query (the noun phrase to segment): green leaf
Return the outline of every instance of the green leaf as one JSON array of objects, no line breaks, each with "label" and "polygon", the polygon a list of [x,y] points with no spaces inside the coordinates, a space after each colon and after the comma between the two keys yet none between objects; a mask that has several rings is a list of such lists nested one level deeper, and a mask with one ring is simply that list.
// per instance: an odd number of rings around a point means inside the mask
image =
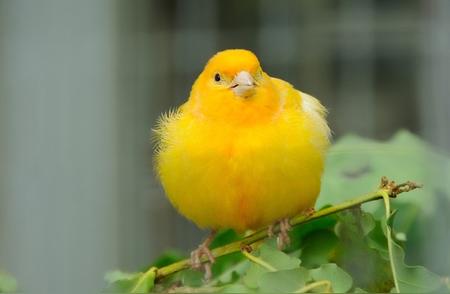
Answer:
[{"label": "green leaf", "polygon": [[[406,131],[400,131],[388,141],[380,142],[352,135],[348,135],[343,137],[331,147],[327,159],[323,181],[322,190],[317,205],[336,203],[341,201],[366,192],[369,187],[376,188],[376,184],[383,175],[401,182],[412,179],[425,185],[426,189],[410,192],[407,197],[401,197],[395,201],[394,206],[406,203],[414,203],[422,209],[419,215],[416,211],[417,216],[432,214],[437,207],[435,191],[450,191],[450,184],[446,180],[449,175],[450,161],[449,157],[437,152],[428,144],[416,136]],[[371,213],[379,205],[369,205]],[[447,195],[447,201],[450,201],[450,195]]]},{"label": "green leaf", "polygon": [[109,283],[108,290],[112,292],[133,293],[149,293],[153,288],[156,274],[155,270],[150,270],[144,273],[129,273],[118,271],[114,271],[108,272],[105,276],[105,280]]},{"label": "green leaf", "polygon": [[15,278],[8,273],[5,272],[0,270],[0,293],[8,293],[15,292],[17,289],[17,282]]},{"label": "green leaf", "polygon": [[226,286],[221,289],[220,293],[252,293],[252,290],[241,284],[231,284]]},{"label": "green leaf", "polygon": [[[447,248],[450,248],[450,237],[447,214],[450,208],[450,157],[448,153],[441,152],[418,137],[406,131],[399,131],[389,141],[380,142],[352,135],[345,136],[338,140],[330,149],[327,159],[323,177],[321,193],[316,205],[334,204],[377,188],[377,184],[382,176],[386,176],[399,182],[410,180],[423,184],[425,188],[410,192],[392,202],[392,207],[401,210],[396,222],[396,230],[406,236],[405,250],[408,261],[424,265],[429,268],[446,276],[450,275],[450,254],[446,254]],[[365,210],[374,214],[378,219],[384,205],[379,201],[363,205]]]},{"label": "green leaf", "polygon": [[222,230],[218,232],[213,240],[210,245],[210,248],[213,249],[238,240],[242,237],[233,230],[231,229],[225,229],[227,230]]},{"label": "green leaf", "polygon": [[407,266],[404,262],[404,252],[402,248],[397,244],[394,241],[393,243],[394,262],[397,273],[397,277],[399,286],[400,293],[426,293],[433,292],[437,290],[442,286],[441,277],[431,272],[423,266]]},{"label": "green leaf", "polygon": [[137,281],[135,285],[134,284],[131,290],[131,293],[149,293],[153,288],[156,275],[156,271],[154,270],[150,270],[145,273],[142,274]]},{"label": "green leaf", "polygon": [[269,246],[265,244],[262,244],[259,250],[260,252],[260,258],[267,262],[278,270],[285,270],[298,268],[302,262],[297,258],[293,257],[281,251],[274,247]]},{"label": "green leaf", "polygon": [[311,277],[316,281],[327,280],[331,282],[333,292],[339,293],[343,293],[349,291],[352,286],[352,277],[347,273],[335,264],[329,263],[331,264],[323,264],[318,268],[309,270]]},{"label": "green leaf", "polygon": [[405,257],[405,254],[402,248],[394,240],[393,236],[394,234],[392,228],[394,223],[394,219],[397,214],[397,211],[393,211],[385,222],[386,228],[385,233],[387,241],[391,243],[392,249],[393,266],[392,270],[396,273],[394,276],[397,281],[399,291],[409,293],[427,293],[435,291],[442,286],[441,277],[431,272],[423,266],[407,266],[404,261]]},{"label": "green leaf", "polygon": [[[363,211],[358,207],[342,212],[338,214],[338,223],[336,224],[335,231],[339,239],[336,249],[336,255],[335,262],[352,276],[354,281],[354,285],[372,292],[387,292],[392,288],[393,284],[389,261],[389,258],[384,259],[378,251],[369,246],[368,237],[378,225],[370,214]],[[380,246],[387,254],[387,243],[381,241]],[[381,238],[385,238],[381,231]]]},{"label": "green leaf", "polygon": [[377,250],[380,255],[384,260],[388,261],[389,259],[389,255],[387,245],[387,241],[383,227],[383,223],[381,221],[377,221],[374,228],[369,234],[367,239],[367,243],[369,247],[374,249]]},{"label": "green leaf", "polygon": [[[450,276],[450,256],[447,252],[450,245],[450,235],[448,229],[447,213],[450,209],[450,157],[435,151],[418,138],[406,132],[400,132],[387,142],[378,142],[353,136],[345,137],[333,146],[327,160],[321,195],[317,203],[319,207],[325,204],[336,203],[376,189],[381,176],[385,175],[398,181],[413,180],[425,184],[425,188],[400,197],[392,202],[392,207],[398,210],[394,227],[392,216],[387,222],[384,217],[384,208],[380,200],[363,205],[364,211],[358,208],[313,220],[296,227],[290,232],[291,244],[283,253],[274,247],[275,237],[268,241],[252,254],[277,270],[272,271],[246,258],[239,252],[218,258],[212,268],[213,280],[206,285],[203,281],[203,273],[199,271],[185,270],[160,280],[152,291],[165,292],[175,290],[196,293],[219,291],[226,293],[269,292],[291,292],[325,279],[330,281],[335,292],[350,291],[353,284],[355,293],[372,292],[389,292],[394,285],[386,235],[395,229],[392,240],[393,262],[400,290],[411,292],[440,291],[443,284],[440,277],[423,267],[412,267],[405,264],[423,264],[446,276]],[[110,279],[118,292],[129,292],[141,279],[140,287],[152,288],[153,279],[147,286],[142,273],[129,274],[120,272]],[[236,240],[240,237],[232,230],[225,230],[218,233],[211,246],[215,248]],[[184,255],[171,250],[164,253],[153,265],[164,266],[180,259]],[[319,286],[311,291],[323,290]],[[391,229],[387,229],[386,224],[392,225]],[[181,287],[172,287],[181,283]]]},{"label": "green leaf", "polygon": [[204,283],[204,274],[202,271],[190,269],[188,269],[181,272],[180,275],[181,282],[183,286],[194,287],[199,287],[203,285]]},{"label": "green leaf", "polygon": [[262,244],[260,250],[260,257],[266,261],[274,267],[279,270],[291,269],[299,267],[301,262],[300,259],[290,256],[276,248],[265,245],[267,244]]},{"label": "green leaf", "polygon": [[[299,268],[301,261],[297,258],[293,257],[266,244],[263,244],[257,252],[252,253],[278,270],[287,270],[292,269]],[[257,288],[259,279],[264,273],[269,272],[267,269],[255,263],[251,262],[249,267],[243,279],[245,285],[250,288]]]},{"label": "green leaf", "polygon": [[274,272],[267,272],[261,275],[258,282],[258,285],[262,293],[290,293],[301,288],[305,286],[306,282],[310,279],[308,271],[304,268],[298,268],[287,270],[282,270]]},{"label": "green leaf", "polygon": [[117,270],[111,271],[105,274],[105,279],[108,283],[108,291],[114,292],[118,292],[129,293],[140,277],[141,277],[142,273],[130,273],[124,272]]},{"label": "green leaf", "polygon": [[440,277],[423,267],[417,266],[414,267],[408,266],[404,263],[404,251],[394,240],[394,234],[392,229],[397,211],[391,211],[390,204],[390,199],[386,193],[383,197],[385,208],[385,212],[384,231],[388,245],[388,249],[392,273],[395,285],[393,291],[398,292],[421,293],[427,293],[436,290],[442,286]]},{"label": "green leaf", "polygon": [[248,265],[248,269],[244,276],[243,277],[243,281],[244,285],[250,288],[254,289],[258,288],[258,281],[261,276],[265,273],[269,271],[268,270],[260,266],[249,261],[245,261]]},{"label": "green leaf", "polygon": [[[327,160],[324,177],[322,191],[318,204],[336,203],[338,201],[342,201],[343,197],[347,199],[352,197],[352,195],[359,195],[366,192],[369,187],[375,188],[376,184],[383,175],[402,181],[413,179],[423,183],[429,179],[427,169],[432,165],[428,162],[429,146],[418,138],[408,132],[400,131],[390,141],[384,142],[380,142],[351,135],[344,136],[335,144],[331,147]],[[412,198],[416,201],[423,203],[419,193],[413,193],[407,197]]]},{"label": "green leaf", "polygon": [[[220,261],[222,257],[217,259],[215,264],[213,266],[213,280],[209,283],[212,285],[221,285],[235,282],[246,272],[249,266],[249,263],[245,261],[240,252],[235,253],[228,256],[237,256],[240,258],[236,260],[230,259],[224,261]],[[216,270],[216,267],[219,267],[219,270]]]},{"label": "green leaf", "polygon": [[336,236],[332,231],[328,230],[319,230],[311,233],[305,237],[302,243],[303,244],[301,253],[300,258],[301,256],[302,265],[308,268],[317,267],[322,264],[327,263],[332,259],[335,252],[335,248],[338,242],[338,238]]},{"label": "green leaf", "polygon": [[[239,278],[243,274],[246,269],[248,265],[244,263],[244,258],[240,252],[235,253],[231,254],[217,258],[215,262],[212,267],[213,279],[210,283],[210,285],[221,285],[233,282]],[[239,239],[240,237],[234,230],[228,229],[230,230],[225,230],[219,231],[211,244],[210,248],[214,248],[222,246],[230,243]]]},{"label": "green leaf", "polygon": [[241,275],[246,269],[244,261],[245,259],[240,252],[235,252],[235,253],[224,256],[217,258],[215,262],[212,267],[213,278],[213,282],[218,285],[232,282],[238,278],[237,275]]},{"label": "green leaf", "polygon": [[142,273],[133,273],[123,272],[119,270],[113,270],[115,271],[110,271],[105,274],[105,281],[109,282],[107,283],[113,283],[122,280],[130,280],[135,278],[139,276]]},{"label": "green leaf", "polygon": [[181,251],[172,249],[168,249],[170,250],[165,250],[160,256],[153,261],[152,266],[155,267],[159,268],[173,263],[181,260],[185,258],[186,256]]},{"label": "green leaf", "polygon": [[[291,242],[290,246],[287,247],[285,251],[287,252],[291,252],[296,250],[302,246],[302,239],[306,236],[311,233],[319,230],[332,229],[336,223],[337,219],[335,215],[330,215],[321,218],[310,221],[299,226],[294,227],[290,233]],[[320,209],[323,209],[330,206],[326,205]]]},{"label": "green leaf", "polygon": [[218,293],[222,291],[222,287],[212,287],[206,286],[198,287],[180,286],[176,286],[172,285],[167,291],[167,289],[163,292],[158,289],[159,290],[154,292],[157,293],[178,293],[182,294],[187,293]]}]

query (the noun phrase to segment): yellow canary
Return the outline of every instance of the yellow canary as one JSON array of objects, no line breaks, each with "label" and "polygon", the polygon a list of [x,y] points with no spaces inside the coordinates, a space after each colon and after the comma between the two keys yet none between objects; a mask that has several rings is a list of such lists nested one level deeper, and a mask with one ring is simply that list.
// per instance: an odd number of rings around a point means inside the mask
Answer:
[{"label": "yellow canary", "polygon": [[201,227],[213,229],[232,228],[239,232],[249,229],[257,229],[296,214],[313,206],[319,193],[326,149],[329,145],[330,131],[325,118],[326,110],[317,99],[299,91],[283,80],[271,77],[263,71],[257,57],[250,51],[239,49],[220,51],[210,59],[192,87],[189,99],[179,108],[161,116],[155,131],[156,135],[155,168],[167,196],[180,213]]}]

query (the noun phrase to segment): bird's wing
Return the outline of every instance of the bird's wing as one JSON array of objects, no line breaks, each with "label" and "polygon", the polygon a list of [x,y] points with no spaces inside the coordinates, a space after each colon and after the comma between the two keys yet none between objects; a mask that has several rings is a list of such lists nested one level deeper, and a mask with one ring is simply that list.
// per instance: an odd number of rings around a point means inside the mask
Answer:
[{"label": "bird's wing", "polygon": [[328,140],[331,136],[331,132],[326,120],[327,112],[326,108],[321,104],[319,100],[312,96],[308,94],[295,89],[291,84],[283,80],[277,78],[271,77],[271,79],[274,84],[278,89],[285,108],[296,109],[305,114],[309,117],[316,127],[316,129],[320,134],[325,136]]},{"label": "bird's wing", "polygon": [[328,113],[327,109],[321,104],[319,100],[312,96],[304,92],[298,91],[301,97],[301,105],[302,109],[305,113],[311,117],[311,118],[316,124],[320,131],[322,131],[329,139],[331,136],[331,132],[326,120],[326,117]]},{"label": "bird's wing", "polygon": [[304,112],[310,113],[313,115],[317,115],[325,119],[328,113],[326,109],[319,101],[319,100],[312,96],[306,93],[299,91],[297,92],[299,92],[302,99],[302,107]]}]

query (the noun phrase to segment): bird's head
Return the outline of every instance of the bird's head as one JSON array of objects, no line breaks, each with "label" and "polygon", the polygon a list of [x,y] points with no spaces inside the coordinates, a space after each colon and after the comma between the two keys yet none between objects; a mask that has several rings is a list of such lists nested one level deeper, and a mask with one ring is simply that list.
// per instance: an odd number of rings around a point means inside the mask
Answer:
[{"label": "bird's head", "polygon": [[191,94],[190,102],[195,105],[195,109],[199,114],[210,118],[221,119],[225,119],[229,121],[247,121],[265,117],[276,111],[279,101],[270,78],[267,74],[263,72],[258,59],[251,51],[240,49],[231,49],[219,52],[210,59],[202,72],[194,84]]}]

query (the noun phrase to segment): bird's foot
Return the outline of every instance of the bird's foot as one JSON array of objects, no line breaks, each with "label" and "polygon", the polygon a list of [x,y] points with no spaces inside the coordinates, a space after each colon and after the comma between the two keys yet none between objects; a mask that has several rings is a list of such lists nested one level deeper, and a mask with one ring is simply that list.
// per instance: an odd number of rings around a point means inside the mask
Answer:
[{"label": "bird's foot", "polygon": [[277,239],[277,249],[282,250],[290,244],[290,239],[289,234],[288,234],[292,227],[291,226],[289,222],[289,218],[284,218],[279,221],[279,225],[280,231],[278,234]]},{"label": "bird's foot", "polygon": [[310,207],[306,209],[301,213],[308,219],[309,218],[316,213],[316,211],[314,207]]},{"label": "bird's foot", "polygon": [[[203,268],[205,273],[204,278],[205,281],[209,281],[212,277],[212,273],[211,266],[215,262],[215,258],[212,253],[209,247],[215,235],[215,231],[212,231],[210,235],[205,239],[205,241],[200,244],[197,249],[191,252],[190,265],[192,269],[199,269]],[[201,261],[205,257],[207,261]]]},{"label": "bird's foot", "polygon": [[240,249],[242,251],[248,252],[249,253],[253,251],[253,249],[251,245],[247,244],[241,244]]},{"label": "bird's foot", "polygon": [[269,238],[275,236],[274,231],[276,225],[280,226],[279,227],[279,231],[277,235],[277,248],[281,250],[283,249],[290,244],[290,238],[288,234],[288,233],[291,229],[291,226],[289,222],[289,218],[284,218],[279,221],[273,224],[268,227],[267,232]]},{"label": "bird's foot", "polygon": [[[209,248],[203,244],[201,244],[197,249],[191,252],[190,264],[192,269],[199,269],[203,268],[204,272],[205,272],[204,276],[204,280],[207,281],[211,280],[212,274],[211,266],[215,261],[215,259],[211,252]],[[202,260],[201,260],[204,255],[207,259],[207,261],[202,262]]]}]

